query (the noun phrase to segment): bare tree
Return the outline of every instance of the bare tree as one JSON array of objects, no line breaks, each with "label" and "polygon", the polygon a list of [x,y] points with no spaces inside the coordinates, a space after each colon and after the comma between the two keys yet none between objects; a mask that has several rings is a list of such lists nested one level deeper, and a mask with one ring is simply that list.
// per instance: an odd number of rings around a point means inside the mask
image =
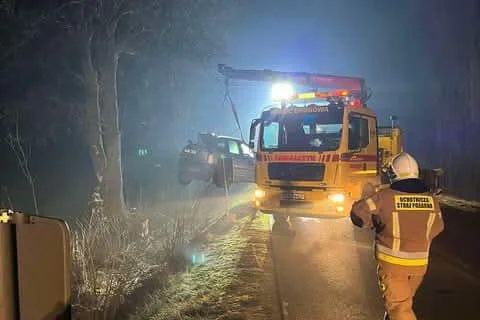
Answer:
[{"label": "bare tree", "polygon": [[[74,0],[49,5],[35,19],[23,21],[24,30],[16,37],[5,33],[6,51],[2,50],[2,61],[16,59],[18,69],[25,74],[32,72],[18,60],[38,66],[48,65],[48,70],[43,66],[44,78],[49,90],[36,90],[37,94],[46,91],[53,95],[42,99],[47,104],[55,104],[60,113],[73,107],[80,107],[85,140],[88,145],[100,192],[104,201],[104,211],[110,215],[123,215],[126,211],[123,194],[120,109],[118,94],[119,82],[125,81],[126,75],[119,76],[119,71],[126,56],[135,59],[142,57],[142,62],[175,57],[188,57],[198,61],[204,61],[220,51],[218,44],[228,22],[228,13],[235,0],[188,0],[184,1],[168,0]],[[29,41],[34,43],[44,51],[41,58],[27,54]],[[14,72],[2,70],[4,74],[17,74]],[[19,85],[28,87],[21,78]],[[45,83],[36,83],[43,89]],[[32,112],[41,112],[41,107]],[[66,90],[65,83],[71,83]],[[63,123],[57,118],[55,123]]]},{"label": "bare tree", "polygon": [[29,161],[31,157],[31,144],[25,141],[22,137],[19,127],[19,117],[17,112],[16,118],[14,121],[14,128],[7,133],[6,141],[9,146],[15,155],[19,167],[23,175],[29,184],[33,203],[35,212],[37,216],[39,213],[36,190],[35,181],[31,172],[30,165]]},{"label": "bare tree", "polygon": [[219,18],[218,11],[211,9],[220,6],[217,0],[164,1],[156,0],[130,1],[119,0],[86,0],[72,2],[70,6],[62,11],[63,24],[71,33],[81,48],[81,70],[77,75],[84,85],[86,94],[85,105],[85,135],[98,182],[103,195],[106,214],[121,215],[126,212],[123,195],[123,188],[121,154],[121,135],[118,93],[118,70],[123,56],[155,51],[170,50],[180,54],[190,53],[204,59],[215,53],[218,49],[213,40],[205,32],[211,28],[205,28],[207,24],[214,25]]}]

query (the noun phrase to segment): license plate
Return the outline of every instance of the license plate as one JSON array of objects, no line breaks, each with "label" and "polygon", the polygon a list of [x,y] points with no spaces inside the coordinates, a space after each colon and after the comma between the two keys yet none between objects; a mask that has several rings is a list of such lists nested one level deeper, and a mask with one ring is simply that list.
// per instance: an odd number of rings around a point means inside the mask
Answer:
[{"label": "license plate", "polygon": [[284,192],[282,195],[282,200],[294,200],[298,201],[305,200],[305,194],[301,192],[289,191],[291,192]]}]

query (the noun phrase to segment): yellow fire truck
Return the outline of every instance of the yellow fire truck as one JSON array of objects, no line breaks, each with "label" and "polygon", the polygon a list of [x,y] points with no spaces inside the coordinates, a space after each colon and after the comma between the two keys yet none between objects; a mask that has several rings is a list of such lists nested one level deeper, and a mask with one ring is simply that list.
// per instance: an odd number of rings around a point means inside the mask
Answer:
[{"label": "yellow fire truck", "polygon": [[[255,194],[255,202],[261,212],[272,214],[281,219],[290,216],[325,218],[340,218],[349,215],[352,202],[361,198],[363,193],[378,187],[382,184],[381,172],[390,157],[402,151],[402,133],[398,127],[378,128],[376,114],[366,104],[370,94],[362,78],[265,70],[239,70],[219,64],[219,72],[228,79],[236,79],[271,82],[274,103],[264,109],[259,118],[252,120],[249,145],[256,152],[255,181],[257,187]],[[296,90],[292,85],[309,88],[306,92]]]}]

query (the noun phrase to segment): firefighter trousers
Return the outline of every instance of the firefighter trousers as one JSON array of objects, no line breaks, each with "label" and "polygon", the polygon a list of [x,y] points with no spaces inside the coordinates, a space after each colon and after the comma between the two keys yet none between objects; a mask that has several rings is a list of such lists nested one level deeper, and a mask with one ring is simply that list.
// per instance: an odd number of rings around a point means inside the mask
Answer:
[{"label": "firefighter trousers", "polygon": [[422,282],[424,274],[413,274],[406,271],[395,271],[385,270],[379,265],[377,269],[377,274],[379,286],[382,292],[385,308],[388,315],[385,319],[394,320],[417,320],[413,310],[413,300],[418,288]]}]

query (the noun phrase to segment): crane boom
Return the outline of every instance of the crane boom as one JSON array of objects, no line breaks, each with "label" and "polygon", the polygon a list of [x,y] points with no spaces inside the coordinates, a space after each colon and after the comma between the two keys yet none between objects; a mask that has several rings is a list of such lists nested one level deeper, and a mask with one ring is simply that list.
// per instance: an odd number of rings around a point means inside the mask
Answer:
[{"label": "crane boom", "polygon": [[355,77],[319,74],[300,72],[287,72],[268,70],[259,70],[235,69],[224,64],[218,64],[218,72],[228,79],[234,79],[252,81],[274,82],[283,81],[288,81],[297,84],[309,86],[316,88],[331,88],[348,90],[359,97],[360,99],[365,101],[367,98],[367,90],[364,78]]}]

